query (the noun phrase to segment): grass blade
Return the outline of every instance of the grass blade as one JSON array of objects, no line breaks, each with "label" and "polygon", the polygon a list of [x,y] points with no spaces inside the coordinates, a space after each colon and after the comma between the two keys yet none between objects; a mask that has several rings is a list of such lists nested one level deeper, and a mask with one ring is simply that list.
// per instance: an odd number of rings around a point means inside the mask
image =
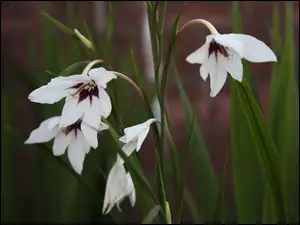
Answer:
[{"label": "grass blade", "polygon": [[[250,133],[245,116],[242,112],[243,110],[242,106],[239,101],[239,96],[237,91],[234,86],[234,80],[230,79],[230,115],[231,149],[234,184],[235,201],[237,206],[238,220],[241,223],[254,223],[262,221],[261,215],[262,207],[262,197],[263,185],[258,160],[255,151],[253,151],[254,147],[254,142],[250,137]],[[233,33],[242,33],[242,25],[237,1],[233,1],[233,15],[232,17]],[[251,80],[250,71],[248,65],[244,65],[243,77],[248,81]]]},{"label": "grass blade", "polygon": [[273,138],[281,156],[282,171],[281,172],[283,184],[286,209],[289,222],[295,222],[299,221],[299,160],[299,99],[295,67],[296,69],[295,60],[294,37],[293,14],[293,7],[291,2],[285,2],[285,42],[283,50],[280,49],[280,39],[277,37],[280,31],[279,23],[278,8],[275,8],[273,27],[274,32],[272,36],[274,37],[273,42],[274,47],[278,52],[280,56],[278,65],[274,65],[271,89],[270,116],[270,126]]},{"label": "grass blade", "polygon": [[256,101],[248,85],[246,80],[244,79],[242,83],[234,80],[235,87],[239,95],[239,99],[247,119],[249,128],[253,139],[255,142],[255,148],[264,176],[269,193],[270,192],[272,203],[273,208],[278,222],[285,222],[286,220],[285,210],[283,198],[282,188],[282,184],[280,176],[280,161],[277,149],[266,128],[262,114]]},{"label": "grass blade", "polygon": [[[203,215],[203,221],[208,222],[212,222],[214,219],[214,213],[217,201],[218,193],[218,189],[219,185],[215,173],[214,168],[211,162],[209,154],[206,149],[204,140],[203,136],[199,127],[195,127],[192,137],[191,141],[192,149],[191,151],[192,165],[194,168],[196,176],[195,178],[197,189],[197,202],[201,203],[200,207],[201,215]],[[188,130],[192,124],[193,117],[195,117],[191,104],[183,87],[180,80],[177,70],[175,73],[178,87],[180,92],[181,99],[184,109],[187,125],[188,123]]]}]

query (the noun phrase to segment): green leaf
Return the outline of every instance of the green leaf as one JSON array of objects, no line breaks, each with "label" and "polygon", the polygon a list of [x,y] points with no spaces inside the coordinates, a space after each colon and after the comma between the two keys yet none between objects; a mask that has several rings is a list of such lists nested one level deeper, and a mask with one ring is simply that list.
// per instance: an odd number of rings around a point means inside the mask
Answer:
[{"label": "green leaf", "polygon": [[285,222],[286,220],[285,210],[282,189],[282,184],[280,174],[280,161],[277,149],[272,139],[269,134],[265,125],[264,119],[257,103],[248,85],[246,80],[244,79],[242,83],[234,80],[235,87],[239,95],[240,102],[246,116],[248,124],[252,137],[255,142],[255,150],[257,154],[266,182],[267,187],[271,197],[273,210],[274,210],[277,220],[277,222]]},{"label": "green leaf", "polygon": [[296,79],[295,51],[295,47],[293,19],[293,6],[291,2],[285,2],[285,41],[284,48],[280,50],[280,39],[275,37],[280,35],[278,8],[274,8],[273,35],[273,45],[279,55],[278,63],[274,65],[271,87],[270,116],[270,126],[273,138],[281,156],[281,172],[284,191],[286,211],[289,222],[295,222],[299,221],[299,148],[299,102],[298,87]]},{"label": "green leaf", "polygon": [[[218,183],[214,168],[210,159],[210,157],[205,145],[204,139],[200,128],[196,126],[193,130],[191,141],[191,157],[192,161],[191,162],[196,174],[195,180],[197,189],[197,194],[196,198],[199,203],[200,210],[200,214],[203,215],[203,221],[210,222],[214,221],[214,213],[217,201],[219,184]],[[188,128],[189,131],[193,125],[192,121],[195,115],[190,102],[182,85],[177,71],[175,71],[176,78],[181,98],[182,103],[184,108],[185,116]]]},{"label": "green leaf", "polygon": [[[90,61],[86,60],[84,61],[82,61],[76,62],[72,64],[60,73],[60,76],[68,76],[75,73],[77,74],[81,74],[81,73],[83,66],[87,65]],[[81,70],[81,71],[79,70],[80,68]],[[75,72],[76,71],[78,72]]]},{"label": "green leaf", "polygon": [[109,62],[110,61],[111,53],[111,46],[113,38],[114,29],[115,19],[115,14],[113,4],[114,3],[110,2],[108,3],[109,7],[108,22],[106,34],[105,46],[104,57],[105,55],[104,60]]},{"label": "green leaf", "polygon": [[153,222],[156,218],[161,210],[161,206],[159,205],[157,205],[152,209],[151,210],[146,217],[142,222],[142,224],[152,224]]},{"label": "green leaf", "polygon": [[[254,142],[251,136],[243,110],[242,106],[240,102],[238,93],[234,86],[234,80],[230,78],[230,121],[231,143],[231,150],[233,173],[234,185],[235,201],[237,206],[238,220],[241,223],[255,223],[258,221],[262,221],[261,213],[262,209],[262,199],[263,185],[257,156],[254,150]],[[237,1],[234,1],[233,6],[232,24],[234,33],[242,33],[242,25]],[[247,81],[251,80],[249,67],[244,64],[243,76]]]},{"label": "green leaf", "polygon": [[143,78],[140,73],[139,71],[138,64],[133,50],[131,47],[130,54],[131,52],[131,57],[133,65],[134,73],[137,79],[139,89],[140,88],[143,92],[144,90],[144,82]]},{"label": "green leaf", "polygon": [[227,166],[228,158],[228,153],[230,152],[227,152],[225,158],[223,167],[222,180],[219,190],[217,203],[216,206],[215,214],[214,215],[215,221],[221,221],[222,223],[224,222],[223,218],[223,214],[224,200],[225,202],[224,197],[226,181]]},{"label": "green leaf", "polygon": [[59,21],[54,18],[47,13],[43,11],[41,11],[41,14],[46,18],[53,23],[65,33],[70,36],[75,37],[74,31],[63,24]]}]

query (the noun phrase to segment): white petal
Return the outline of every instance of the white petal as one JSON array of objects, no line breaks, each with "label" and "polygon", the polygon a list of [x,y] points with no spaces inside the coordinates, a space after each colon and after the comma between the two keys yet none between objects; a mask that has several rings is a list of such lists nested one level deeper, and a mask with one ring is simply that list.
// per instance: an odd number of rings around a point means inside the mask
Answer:
[{"label": "white petal", "polygon": [[63,98],[68,95],[69,92],[66,89],[66,87],[59,85],[44,85],[30,93],[28,97],[29,100],[33,102],[45,104],[52,104],[59,101]]},{"label": "white petal", "polygon": [[127,183],[128,181],[127,186],[128,184],[127,188],[129,192],[128,195],[129,193],[129,197],[132,207],[135,205],[136,199],[135,189],[130,173],[127,173]]},{"label": "white petal", "polygon": [[[242,51],[241,56],[248,60],[248,61],[255,62],[266,62],[277,61],[276,55],[274,53],[265,43],[252,36],[243,34],[227,34],[229,37],[238,41],[242,44]],[[226,35],[221,35],[224,36]]]},{"label": "white petal", "polygon": [[78,103],[78,97],[68,96],[67,96],[62,112],[62,114],[60,124],[59,126],[61,127],[65,127],[70,125],[76,122],[83,114],[86,108],[88,108],[89,101],[89,97],[84,100]]},{"label": "white petal", "polygon": [[125,143],[132,141],[137,138],[139,134],[150,126],[153,122],[158,121],[157,119],[153,118],[151,118],[143,123],[139,124],[129,127],[125,128],[124,131],[126,137],[121,137],[120,140],[121,141]]},{"label": "white petal", "polygon": [[126,138],[125,138],[119,141],[125,141],[125,143],[131,142],[132,141],[138,137],[139,133],[145,129],[148,125],[146,123],[142,123],[142,124],[135,125],[130,127],[125,128],[124,131]]},{"label": "white petal", "polygon": [[228,48],[229,49],[242,57],[243,51],[243,45],[239,40],[235,39],[232,35],[228,34],[217,34],[219,35],[215,35],[213,39],[219,44],[223,46]]},{"label": "white petal", "polygon": [[92,96],[92,104],[88,104],[87,107],[84,112],[83,121],[88,124],[98,129],[99,126],[101,122],[101,114],[102,114],[100,102],[99,98],[95,96]]},{"label": "white petal", "polygon": [[186,61],[192,64],[199,63],[199,64],[203,63],[204,60],[208,57],[208,53],[209,43],[205,43],[205,44],[195,51],[189,55],[186,59]]},{"label": "white petal", "polygon": [[201,64],[208,58],[208,52],[210,43],[215,35],[209,35],[206,37],[206,41],[204,45],[203,45],[198,49],[189,55],[186,59],[186,61],[192,64],[198,63]]},{"label": "white petal", "polygon": [[101,120],[100,125],[98,131],[100,132],[101,131],[109,129],[109,126],[103,122]]},{"label": "white petal", "polygon": [[95,68],[90,70],[89,72],[89,76],[97,83],[95,84],[102,86],[104,88],[106,88],[106,84],[113,79],[115,79],[118,77],[115,74],[110,71],[108,71],[104,68],[102,67],[98,67],[100,68]]},{"label": "white petal", "polygon": [[83,123],[81,123],[81,130],[88,144],[91,146],[95,149],[98,147],[97,130],[91,128]]},{"label": "white petal", "polygon": [[122,149],[127,156],[130,156],[132,153],[137,147],[137,141],[132,141],[128,143],[123,146]]},{"label": "white petal", "polygon": [[122,176],[125,176],[125,170],[123,166],[117,162],[116,162],[111,169],[108,175],[108,176],[106,184],[104,202],[103,209],[103,213],[107,214],[108,213],[110,212],[114,205],[116,201],[122,194],[122,186],[118,184],[121,182],[122,182]]},{"label": "white petal", "polygon": [[85,154],[85,149],[83,148],[85,140],[81,132],[77,132],[77,137],[75,137],[75,133],[73,130],[70,142],[68,149],[68,157],[71,164],[75,171],[79,174],[81,174],[83,168],[83,164],[86,153]]},{"label": "white petal", "polygon": [[221,66],[226,70],[227,70],[230,75],[235,79],[241,82],[243,78],[243,67],[241,59],[242,58],[238,55],[233,53],[231,54],[230,54],[228,58],[226,58],[222,55],[218,56],[220,59]]},{"label": "white petal", "polygon": [[98,85],[99,93],[99,100],[101,112],[103,117],[106,118],[110,115],[112,108],[111,102],[110,98],[104,89],[99,86]]},{"label": "white petal", "polygon": [[208,72],[204,65],[202,64],[200,68],[200,75],[205,82],[208,76]]},{"label": "white petal", "polygon": [[203,65],[209,74],[210,78],[210,88],[212,91],[213,87],[214,81],[217,71],[217,66],[215,54],[211,54],[207,60],[206,59],[202,65],[203,68]]},{"label": "white petal", "polygon": [[141,132],[138,136],[137,146],[136,151],[139,151],[141,147],[142,143],[143,143],[148,133],[149,133],[150,127],[147,127],[146,129]]},{"label": "white petal", "polygon": [[29,137],[25,142],[24,144],[28,144],[39,143],[47,142],[54,138],[55,136],[58,132],[58,128],[49,129],[49,124],[58,119],[60,118],[58,117],[51,117],[42,122],[38,128],[34,129],[31,133]]},{"label": "white petal", "polygon": [[47,84],[51,84],[59,82],[59,83],[64,82],[69,82],[69,84],[77,85],[75,84],[82,82],[86,83],[86,82],[90,81],[90,77],[89,76],[80,74],[81,75],[75,75],[69,76],[63,77],[65,76],[61,76],[54,78],[52,78],[50,82]]},{"label": "white petal", "polygon": [[125,135],[119,138],[119,142],[120,141],[124,143],[127,143],[128,142],[127,139],[126,133]]},{"label": "white petal", "polygon": [[50,130],[56,127],[58,127],[58,126],[60,122],[61,116],[56,116],[58,117],[52,117],[48,124],[48,129],[50,129]]},{"label": "white petal", "polygon": [[211,78],[212,87],[210,95],[211,97],[215,97],[220,91],[224,85],[227,77],[227,71],[225,69],[219,68],[218,67],[217,73],[210,76],[212,79]]},{"label": "white petal", "polygon": [[65,151],[69,143],[69,136],[67,135],[62,131],[60,131],[56,136],[54,140],[53,147],[53,153],[55,156],[59,156],[63,154],[64,154]]}]

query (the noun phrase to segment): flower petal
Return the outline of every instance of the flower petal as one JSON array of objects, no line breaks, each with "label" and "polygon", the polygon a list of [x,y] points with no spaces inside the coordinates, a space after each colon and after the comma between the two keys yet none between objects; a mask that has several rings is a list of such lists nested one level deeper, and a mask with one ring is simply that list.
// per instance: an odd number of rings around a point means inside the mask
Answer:
[{"label": "flower petal", "polygon": [[202,64],[200,68],[200,75],[205,82],[208,76],[208,72],[204,65]]},{"label": "flower petal", "polygon": [[127,175],[127,190],[129,191],[128,196],[129,194],[129,197],[132,207],[134,207],[136,200],[135,188],[131,177],[130,173],[125,174]]},{"label": "flower petal", "polygon": [[199,64],[203,63],[204,60],[208,57],[208,53],[209,43],[206,43],[203,45],[198,49],[189,55],[188,56],[186,59],[186,61],[192,64],[199,63]]},{"label": "flower petal", "polygon": [[104,68],[102,67],[98,67],[100,68],[95,68],[90,70],[89,72],[89,76],[97,83],[95,84],[102,86],[104,88],[106,88],[106,84],[113,79],[115,79],[118,77],[115,74],[110,71],[108,71]]},{"label": "flower petal", "polygon": [[33,102],[45,104],[51,104],[55,103],[59,101],[70,93],[71,91],[66,90],[66,88],[64,85],[58,84],[60,85],[46,85],[42,86],[39,88],[34,90],[34,91],[29,94],[28,99]]},{"label": "flower petal", "polygon": [[227,75],[227,71],[225,69],[219,68],[218,67],[217,73],[210,76],[211,80],[211,82],[212,86],[210,95],[211,97],[215,97],[220,91],[224,85],[226,81]]},{"label": "flower petal", "polygon": [[106,118],[110,115],[112,108],[111,101],[109,96],[106,92],[102,87],[98,86],[99,92],[99,101],[100,105],[101,113],[104,118]]},{"label": "flower petal", "polygon": [[198,63],[201,64],[208,58],[208,52],[210,43],[212,39],[215,35],[209,35],[206,37],[206,41],[204,45],[203,45],[198,49],[189,55],[186,59],[186,61],[192,64]]},{"label": "flower petal", "polygon": [[65,76],[61,76],[54,78],[52,78],[48,84],[60,83],[65,82],[66,84],[68,81],[70,85],[71,83],[71,86],[76,85],[78,83],[82,82],[86,82],[90,81],[90,77],[86,75],[81,74],[79,75]]},{"label": "flower petal", "polygon": [[86,154],[84,146],[86,141],[85,140],[82,133],[80,132],[77,133],[77,137],[76,138],[73,130],[72,133],[70,143],[68,149],[68,157],[71,164],[75,171],[79,174],[81,174],[83,168],[83,164],[85,157]]},{"label": "flower petal", "polygon": [[49,129],[49,124],[54,121],[60,118],[58,117],[51,117],[42,122],[39,127],[35,129],[31,132],[29,137],[25,142],[24,144],[28,144],[39,143],[47,142],[54,138],[55,136],[58,132],[58,128]]},{"label": "flower petal", "polygon": [[88,98],[78,103],[78,97],[68,96],[67,96],[62,112],[62,114],[60,124],[59,126],[61,127],[65,127],[70,125],[76,122],[83,114],[86,108],[88,108],[89,100]]},{"label": "flower petal", "polygon": [[56,136],[54,140],[53,147],[53,153],[55,156],[59,156],[63,154],[65,154],[64,153],[66,149],[69,144],[70,139],[69,135],[67,135],[62,131],[60,131]]},{"label": "flower petal", "polygon": [[[277,62],[277,60],[276,56],[272,50],[263,42],[252,36],[243,34],[227,34],[226,36],[230,37],[232,39],[236,40],[241,43],[242,47],[241,56],[249,61],[254,62],[269,62],[273,61]],[[225,36],[226,35],[222,35],[220,36]]]},{"label": "flower petal", "polygon": [[146,129],[141,132],[138,136],[137,146],[136,151],[139,151],[141,147],[142,143],[143,143],[148,133],[149,133],[150,127],[147,127]]},{"label": "flower petal", "polygon": [[106,214],[110,212],[116,202],[116,201],[122,194],[122,185],[119,185],[119,183],[122,183],[122,177],[125,176],[125,170],[123,166],[122,166],[117,160],[109,172],[106,184],[104,201],[103,208],[103,213]]},{"label": "flower petal", "polygon": [[87,107],[84,112],[83,121],[88,124],[98,129],[99,126],[101,122],[101,116],[102,114],[100,102],[99,98],[95,96],[92,96],[92,104],[87,104]]},{"label": "flower petal", "polygon": [[233,53],[231,54],[230,54],[228,58],[226,58],[222,55],[218,56],[220,60],[219,63],[221,64],[220,66],[224,68],[233,78],[241,82],[243,78],[243,67],[241,59],[242,58],[238,55]]},{"label": "flower petal", "polygon": [[97,130],[94,129],[88,126],[83,123],[81,123],[81,130],[88,144],[95,149],[98,147]]},{"label": "flower petal", "polygon": [[130,156],[132,153],[137,147],[137,141],[132,141],[128,143],[123,146],[122,149],[127,156]]}]

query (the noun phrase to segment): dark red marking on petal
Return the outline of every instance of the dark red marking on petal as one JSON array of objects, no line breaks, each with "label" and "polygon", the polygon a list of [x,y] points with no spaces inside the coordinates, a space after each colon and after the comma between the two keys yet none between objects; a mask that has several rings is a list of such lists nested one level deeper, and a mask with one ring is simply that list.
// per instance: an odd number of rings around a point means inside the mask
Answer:
[{"label": "dark red marking on petal", "polygon": [[219,44],[213,40],[210,44],[209,48],[209,52],[208,57],[213,53],[215,53],[216,58],[217,60],[217,54],[218,52],[224,56],[224,57],[228,58],[229,55],[228,54],[227,47],[225,47]]},{"label": "dark red marking on petal", "polygon": [[90,104],[92,104],[92,97],[95,96],[98,98],[99,98],[99,91],[97,86],[95,86],[90,89],[85,89],[79,92],[79,96],[78,103],[84,100],[85,100],[88,96],[90,100]]},{"label": "dark red marking on petal", "polygon": [[67,135],[72,131],[74,130],[75,134],[75,137],[77,137],[77,134],[78,130],[81,130],[81,125],[82,121],[80,120],[79,120],[74,123],[70,125],[63,129],[63,132]]},{"label": "dark red marking on petal", "polygon": [[81,87],[84,83],[79,83],[75,85],[69,88],[76,88],[77,89]]}]

